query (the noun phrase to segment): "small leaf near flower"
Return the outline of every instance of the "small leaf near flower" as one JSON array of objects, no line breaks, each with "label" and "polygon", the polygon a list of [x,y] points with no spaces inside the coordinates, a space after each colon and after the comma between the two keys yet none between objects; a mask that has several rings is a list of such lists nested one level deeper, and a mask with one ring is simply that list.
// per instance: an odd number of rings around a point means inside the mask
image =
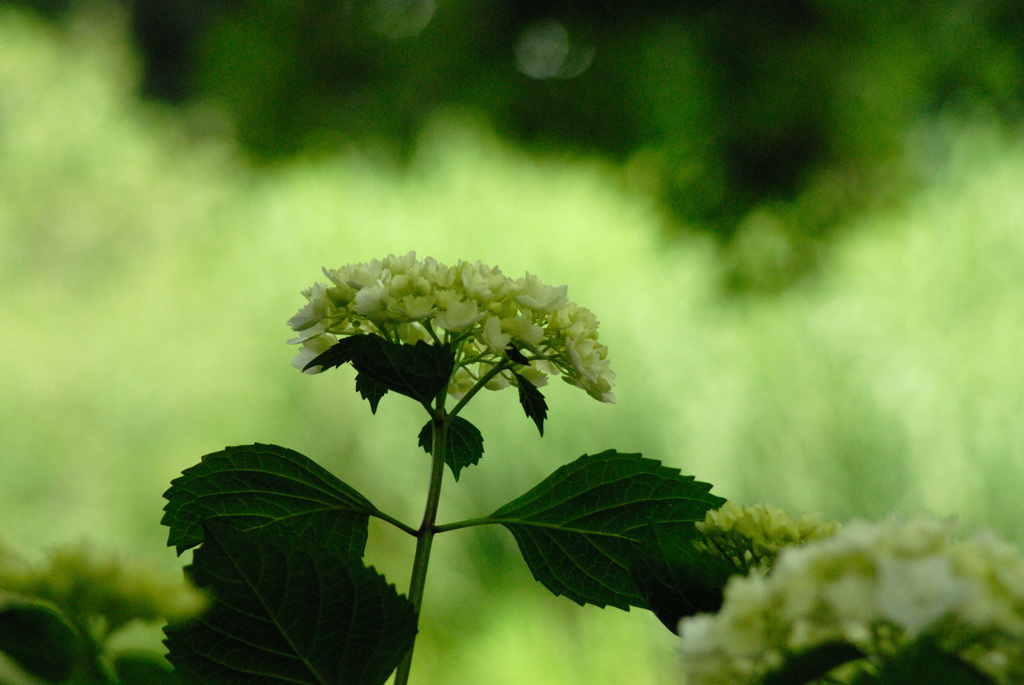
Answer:
[{"label": "small leaf near flower", "polygon": [[317,356],[303,367],[303,371],[319,366],[324,370],[341,366],[352,361],[358,353],[364,343],[362,337],[354,336],[340,340],[324,352]]},{"label": "small leaf near flower", "polygon": [[541,392],[529,381],[521,375],[512,370],[513,375],[516,379],[519,392],[519,400],[527,416],[533,420],[537,426],[541,436],[543,436],[543,423],[547,414],[547,404]]},{"label": "small leaf near flower", "polygon": [[448,383],[454,368],[454,355],[451,349],[442,345],[433,345],[420,341],[412,345],[392,342],[374,334],[346,337],[305,365],[305,369],[318,366],[326,369],[351,363],[358,373],[357,388],[365,399],[369,400],[373,413],[381,397],[389,390],[408,396],[425,405],[429,405]]},{"label": "small leaf near flower", "polygon": [[356,377],[356,390],[360,393],[361,397],[369,402],[371,409],[371,413],[375,414],[380,400],[388,391],[388,387],[369,376],[359,373]]},{"label": "small leaf near flower", "polygon": [[[477,464],[483,453],[483,435],[473,424],[458,415],[452,419],[447,431],[447,437],[443,454],[444,460],[451,470],[454,478],[458,482],[460,472],[463,467]],[[428,454],[432,451],[433,422],[429,420],[421,430],[418,436],[418,443]]]},{"label": "small leaf near flower", "polygon": [[510,343],[505,351],[506,356],[512,361],[518,364],[524,365],[528,365],[530,362],[515,345]]}]

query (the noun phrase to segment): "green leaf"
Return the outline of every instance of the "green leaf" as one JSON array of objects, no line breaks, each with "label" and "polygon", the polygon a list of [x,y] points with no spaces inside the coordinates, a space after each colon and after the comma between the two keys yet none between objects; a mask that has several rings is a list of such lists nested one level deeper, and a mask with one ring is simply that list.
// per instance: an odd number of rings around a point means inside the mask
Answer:
[{"label": "green leaf", "polygon": [[371,413],[375,414],[380,400],[388,391],[387,386],[364,374],[357,374],[356,379],[356,390],[360,393],[361,397],[370,403]]},{"label": "green leaf", "polygon": [[[443,458],[453,473],[454,479],[458,481],[460,472],[463,467],[477,464],[483,453],[483,435],[472,423],[456,415],[449,425]],[[432,421],[428,421],[418,434],[418,444],[430,455],[433,441]]]},{"label": "green leaf", "polygon": [[175,545],[178,553],[203,542],[203,522],[215,519],[247,530],[272,526],[307,530],[349,550],[351,556],[362,556],[367,537],[368,516],[377,512],[376,508],[359,493],[308,458],[292,450],[272,445],[255,444],[250,446],[229,447],[222,451],[206,455],[200,463],[184,471],[163,495],[168,501],[161,523],[169,527],[168,545]]},{"label": "green leaf", "polygon": [[[428,406],[448,383],[454,368],[454,354],[450,347],[443,345],[432,345],[420,340],[412,345],[392,342],[378,335],[366,334],[344,338],[308,363],[304,370],[316,366],[323,366],[324,370],[350,362],[364,380],[356,384],[364,398],[371,400],[371,407],[375,412],[376,404],[387,389],[412,398]],[[372,382],[382,387],[372,387]]]},{"label": "green leaf", "polygon": [[761,685],[803,685],[823,678],[832,670],[847,663],[864,658],[864,654],[856,647],[845,642],[828,642],[800,652],[789,657],[780,668],[766,675]]},{"label": "green leaf", "polygon": [[737,571],[732,562],[714,550],[703,550],[693,545],[699,534],[692,523],[672,525],[650,524],[644,530],[636,549],[637,554],[633,567],[633,578],[642,596],[651,610],[670,631],[676,632],[680,618],[701,612],[714,614],[721,608],[725,584]]},{"label": "green leaf", "polygon": [[523,365],[529,365],[530,361],[529,359],[525,357],[519,349],[514,343],[510,343],[508,347],[505,351],[506,356],[513,362]]},{"label": "green leaf", "polygon": [[202,617],[188,624],[165,628],[168,658],[179,673],[198,682],[231,685],[381,685],[411,647],[416,631],[416,616],[411,603],[372,568],[307,534],[292,534],[276,528],[241,530],[214,522],[205,523],[205,543],[194,552],[191,580],[217,597],[213,605]]},{"label": "green leaf", "polygon": [[113,667],[120,685],[185,685],[185,681],[174,671],[162,654],[133,650],[125,650],[115,653],[112,657]]},{"label": "green leaf", "polygon": [[0,604],[0,652],[7,655],[26,671],[45,680],[60,682],[70,677],[82,651],[82,644],[77,632],[58,610],[47,603],[14,595],[4,595]]},{"label": "green leaf", "polygon": [[535,386],[522,376],[513,371],[512,372],[516,380],[519,393],[519,400],[527,416],[533,420],[537,426],[541,436],[543,436],[543,423],[547,414],[547,404],[542,394]]},{"label": "green leaf", "polygon": [[942,650],[932,639],[922,637],[908,645],[892,658],[884,662],[874,681],[878,685],[994,685],[992,680],[968,662],[955,655]]},{"label": "green leaf", "polygon": [[375,335],[361,336],[366,342],[353,361],[353,365],[360,374],[364,374],[391,390],[410,397],[428,406],[447,384],[454,370],[454,354],[448,346],[433,345],[420,341],[413,345],[394,343]]},{"label": "green leaf", "polygon": [[662,466],[659,461],[609,450],[595,455],[586,455],[558,470],[524,495],[495,511],[489,518],[491,522],[502,524],[511,531],[534,577],[555,594],[564,595],[580,604],[611,605],[625,610],[631,605],[647,608],[633,577],[638,543],[649,525],[659,524],[675,526],[704,519],[706,511],[719,507],[725,500],[709,493],[710,485],[679,474],[678,470]]},{"label": "green leaf", "polygon": [[351,336],[342,339],[312,360],[303,367],[303,372],[315,366],[321,366],[323,370],[341,366],[352,361],[364,344],[364,336]]}]

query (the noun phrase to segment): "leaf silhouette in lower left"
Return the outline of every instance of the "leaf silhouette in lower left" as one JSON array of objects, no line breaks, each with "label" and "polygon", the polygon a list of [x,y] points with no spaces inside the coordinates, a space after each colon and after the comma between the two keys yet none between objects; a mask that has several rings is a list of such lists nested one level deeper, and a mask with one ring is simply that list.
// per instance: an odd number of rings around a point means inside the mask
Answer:
[{"label": "leaf silhouette in lower left", "polygon": [[179,673],[198,682],[255,685],[307,684],[312,685],[379,685],[384,683],[412,645],[416,630],[416,617],[411,603],[373,569],[341,551],[326,549],[316,539],[273,528],[244,530],[214,521],[204,524],[204,543],[195,551],[190,573],[193,583],[211,592],[217,600],[202,618],[186,625],[166,627],[168,658]]}]

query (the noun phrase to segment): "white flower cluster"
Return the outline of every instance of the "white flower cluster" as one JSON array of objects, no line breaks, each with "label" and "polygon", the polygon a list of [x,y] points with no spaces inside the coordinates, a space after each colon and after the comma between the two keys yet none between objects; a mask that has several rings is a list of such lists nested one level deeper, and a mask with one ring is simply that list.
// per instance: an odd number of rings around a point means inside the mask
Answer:
[{"label": "white flower cluster", "polygon": [[697,529],[704,534],[713,545],[748,570],[757,568],[766,572],[783,548],[825,538],[835,533],[840,527],[838,522],[825,520],[821,513],[805,514],[797,518],[778,508],[770,505],[738,505],[728,501],[719,508],[708,512],[704,521],[696,524]]},{"label": "white flower cluster", "polygon": [[857,647],[878,663],[888,655],[880,652],[887,643],[892,650],[923,634],[934,640],[944,649],[968,660],[998,682],[1024,682],[1024,559],[1018,551],[987,533],[963,540],[954,537],[953,523],[924,516],[905,521],[892,520],[879,524],[854,522],[832,536],[814,543],[783,549],[769,575],[733,576],[725,590],[725,601],[719,614],[684,618],[679,627],[683,665],[689,683],[696,685],[755,683],[791,655],[827,642],[844,641]]},{"label": "white flower cluster", "polygon": [[[567,286],[550,287],[531,274],[514,280],[504,276],[498,268],[462,261],[450,268],[429,257],[419,261],[413,251],[403,256],[389,255],[383,259],[323,271],[331,285],[319,283],[301,293],[309,301],[287,324],[300,335],[288,342],[303,345],[292,364],[301,369],[344,336],[374,333],[396,342],[413,343],[418,341],[454,343],[456,351],[456,370],[448,391],[459,398],[496,365],[508,362],[506,354],[514,345],[531,363],[515,366],[514,371],[535,385],[545,385],[548,374],[557,375],[603,402],[615,402],[611,389],[615,375],[609,368],[606,347],[598,342],[597,320],[589,310],[566,300]],[[486,388],[499,389],[515,383],[515,377],[507,369],[489,379]],[[310,373],[320,372],[320,367],[311,367]]]}]

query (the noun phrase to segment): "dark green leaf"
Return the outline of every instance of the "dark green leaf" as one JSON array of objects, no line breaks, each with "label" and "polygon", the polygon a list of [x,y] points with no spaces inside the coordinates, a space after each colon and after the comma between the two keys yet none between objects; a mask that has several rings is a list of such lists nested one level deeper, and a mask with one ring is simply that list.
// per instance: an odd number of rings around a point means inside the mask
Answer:
[{"label": "dark green leaf", "polygon": [[352,336],[342,339],[327,350],[316,357],[304,366],[303,371],[319,366],[326,370],[351,362],[362,347],[364,336]]},{"label": "dark green leaf", "polygon": [[383,684],[411,646],[416,630],[416,617],[410,602],[373,569],[308,535],[294,535],[274,527],[244,531],[211,521],[205,525],[205,543],[195,551],[190,573],[194,582],[217,597],[212,607],[199,619],[185,625],[165,628],[168,658],[179,673],[198,682],[228,685],[378,685]]},{"label": "dark green leaf", "polygon": [[375,335],[359,336],[367,341],[353,361],[353,365],[360,374],[364,374],[391,390],[410,397],[428,406],[447,384],[454,369],[454,354],[448,346],[433,345],[420,341],[413,345],[393,343]]},{"label": "dark green leaf", "polygon": [[[456,481],[458,481],[460,472],[463,467],[477,464],[483,453],[483,436],[472,423],[456,415],[452,420],[448,429],[444,455],[444,460],[451,470]],[[433,441],[432,421],[428,421],[421,430],[418,437],[418,444],[430,455]]]},{"label": "dark green leaf", "polygon": [[513,375],[516,379],[519,392],[519,400],[527,416],[535,422],[541,435],[543,435],[543,423],[546,417],[547,411],[547,407],[546,402],[543,396],[535,386],[522,376],[513,371]]},{"label": "dark green leaf", "polygon": [[169,663],[163,655],[150,652],[132,650],[119,652],[113,655],[112,663],[120,685],[186,685],[182,677],[175,673]]},{"label": "dark green leaf", "polygon": [[200,463],[184,471],[164,494],[168,502],[161,522],[170,528],[168,545],[174,545],[179,553],[202,542],[202,522],[214,519],[245,529],[279,526],[302,530],[308,530],[348,549],[353,556],[361,556],[366,542],[368,516],[378,511],[363,496],[305,456],[283,447],[256,444],[229,448],[204,456]]},{"label": "dark green leaf", "polygon": [[907,646],[891,659],[884,662],[874,682],[878,685],[994,685],[993,681],[968,662],[943,650],[930,639],[920,638]]},{"label": "dark green leaf", "polygon": [[861,659],[865,656],[859,649],[845,642],[829,642],[814,647],[789,657],[782,667],[768,674],[762,681],[762,685],[802,685],[821,679],[834,669],[849,662]]},{"label": "dark green leaf", "polygon": [[558,470],[524,495],[495,511],[489,518],[511,530],[535,578],[556,594],[562,594],[581,604],[611,605],[624,609],[631,605],[647,608],[633,577],[636,543],[643,538],[645,528],[652,524],[675,526],[703,520],[707,511],[721,505],[725,500],[709,493],[711,486],[636,454],[624,454],[610,450],[594,455],[586,455]]},{"label": "dark green leaf", "polygon": [[721,609],[725,584],[737,571],[732,562],[714,550],[702,550],[694,545],[694,540],[699,534],[692,523],[672,525],[652,524],[647,526],[637,544],[633,570],[633,578],[642,596],[651,610],[670,631],[676,632],[680,618],[701,612],[714,613]]},{"label": "dark green leaf", "polygon": [[356,390],[360,393],[361,397],[369,402],[371,407],[371,413],[375,414],[380,400],[388,391],[387,386],[373,379],[373,378],[360,373],[356,377]]},{"label": "dark green leaf", "polygon": [[[325,370],[346,363],[351,363],[363,380],[357,379],[357,388],[363,396],[371,402],[371,407],[375,412],[376,404],[388,389],[415,399],[422,404],[429,405],[449,381],[454,368],[454,353],[448,346],[433,345],[420,341],[412,345],[392,342],[372,333],[344,338],[308,363],[304,369],[322,365]],[[371,381],[380,386],[372,387]]]},{"label": "dark green leaf", "polygon": [[70,677],[81,652],[81,641],[77,633],[60,611],[45,603],[12,595],[5,595],[0,606],[0,651],[8,656],[27,672],[49,681],[60,682]]},{"label": "dark green leaf", "polygon": [[529,365],[530,362],[515,345],[510,343],[508,347],[505,351],[506,356],[512,361],[518,364],[525,365]]}]

